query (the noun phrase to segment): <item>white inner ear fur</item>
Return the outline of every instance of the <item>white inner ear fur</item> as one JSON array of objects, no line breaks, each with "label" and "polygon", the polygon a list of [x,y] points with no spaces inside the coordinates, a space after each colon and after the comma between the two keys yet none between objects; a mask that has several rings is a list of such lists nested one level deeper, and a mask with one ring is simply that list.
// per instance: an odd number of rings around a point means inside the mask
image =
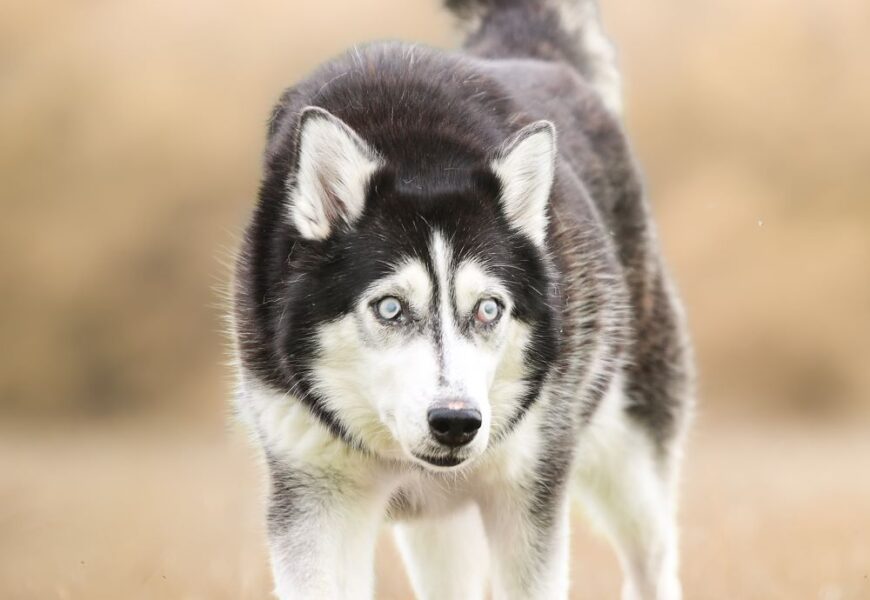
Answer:
[{"label": "white inner ear fur", "polygon": [[547,207],[554,176],[556,149],[555,127],[550,121],[538,121],[525,127],[515,134],[505,143],[491,162],[491,167],[502,185],[501,203],[507,217],[512,224],[540,247],[544,246],[547,227]]},{"label": "white inner ear fur", "polygon": [[303,110],[300,119],[300,134],[298,148],[298,166],[295,176],[288,183],[289,206],[291,222],[304,238],[314,240],[326,239],[337,225],[351,225],[363,212],[366,190],[369,180],[380,163],[376,152],[341,120],[322,108],[310,106]]}]

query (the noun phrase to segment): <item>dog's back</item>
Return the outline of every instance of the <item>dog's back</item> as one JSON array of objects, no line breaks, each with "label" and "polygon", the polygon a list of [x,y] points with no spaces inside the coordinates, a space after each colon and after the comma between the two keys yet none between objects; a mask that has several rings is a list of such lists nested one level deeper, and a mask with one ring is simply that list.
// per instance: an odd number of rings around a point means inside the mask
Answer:
[{"label": "dog's back", "polygon": [[622,107],[621,80],[613,47],[603,30],[596,0],[447,0],[446,4],[458,17],[468,32],[465,47],[468,52],[477,56],[496,59],[529,58],[572,66],[597,92],[610,112],[620,114]]},{"label": "dog's back", "polygon": [[[646,426],[663,448],[681,431],[690,413],[693,381],[691,353],[681,310],[659,256],[655,233],[639,176],[621,127],[622,98],[621,81],[614,48],[604,32],[596,0],[446,0],[447,5],[467,27],[466,51],[487,60],[483,68],[502,83],[524,110],[536,118],[545,118],[556,122],[562,159],[572,168],[596,208],[604,234],[614,244],[630,300],[626,364],[630,411]],[[572,242],[564,244],[570,259]],[[577,202],[575,191],[567,202]]]}]

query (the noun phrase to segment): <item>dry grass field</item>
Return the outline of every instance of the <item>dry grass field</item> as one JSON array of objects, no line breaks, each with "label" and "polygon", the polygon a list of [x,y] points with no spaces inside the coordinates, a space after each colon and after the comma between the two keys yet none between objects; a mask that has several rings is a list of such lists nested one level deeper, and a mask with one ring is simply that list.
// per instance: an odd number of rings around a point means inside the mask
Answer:
[{"label": "dry grass field", "polygon": [[[223,424],[229,394],[219,292],[228,277],[224,259],[235,244],[255,197],[266,117],[280,91],[318,63],[357,42],[395,37],[450,48],[457,42],[437,0],[251,0],[243,4],[200,0],[29,1],[0,3],[0,568],[0,600],[266,598],[269,585],[259,503],[259,479],[249,450]],[[617,41],[627,86],[627,127],[644,168],[665,253],[686,302],[700,364],[700,419],[691,441],[685,477],[682,538],[686,599],[870,600],[870,71],[870,3],[865,0],[602,0],[609,29]],[[575,598],[617,598],[618,575],[614,558],[577,520],[573,581]],[[379,556],[379,598],[408,598],[407,586],[387,540]]]},{"label": "dry grass field", "polygon": [[[128,428],[117,424],[109,428],[59,429],[35,437],[31,431],[1,431],[0,445],[0,598],[12,600],[83,599],[251,599],[268,597],[269,583],[260,507],[261,480],[242,436],[189,431],[177,425]],[[852,428],[821,429],[770,422],[750,427],[710,419],[700,423],[691,440],[684,487],[682,546],[687,600],[856,600],[870,598],[870,435]],[[618,598],[619,572],[609,548],[577,518],[574,529],[572,599]],[[378,598],[397,600],[411,597],[398,557],[385,534],[378,561]]]}]

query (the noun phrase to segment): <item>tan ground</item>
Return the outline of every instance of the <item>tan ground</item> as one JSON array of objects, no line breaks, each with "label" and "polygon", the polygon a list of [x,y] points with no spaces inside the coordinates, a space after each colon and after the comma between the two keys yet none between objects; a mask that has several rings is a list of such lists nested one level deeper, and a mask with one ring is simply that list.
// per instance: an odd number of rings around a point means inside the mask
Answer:
[{"label": "tan ground", "polygon": [[[249,453],[237,436],[189,434],[182,427],[132,431],[117,427],[35,435],[30,431],[3,431],[0,443],[0,599],[80,598],[89,600],[155,598],[177,599],[268,598],[269,581],[259,513],[258,477]],[[870,597],[870,437],[857,430],[808,428],[770,424],[749,427],[733,425],[701,426],[694,432],[686,470],[683,517],[684,580],[688,599],[795,599],[844,600]],[[573,598],[617,598],[618,569],[605,544],[593,536],[578,519],[573,542]],[[409,598],[399,561],[386,537],[378,561],[378,598]]]}]

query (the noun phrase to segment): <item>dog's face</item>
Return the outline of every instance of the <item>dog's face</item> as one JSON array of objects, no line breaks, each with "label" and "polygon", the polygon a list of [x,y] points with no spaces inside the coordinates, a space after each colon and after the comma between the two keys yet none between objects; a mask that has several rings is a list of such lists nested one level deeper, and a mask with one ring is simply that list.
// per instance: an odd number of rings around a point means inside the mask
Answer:
[{"label": "dog's face", "polygon": [[557,339],[545,248],[548,200],[553,177],[554,133],[549,123],[532,124],[495,150],[488,162],[436,190],[407,184],[369,145],[339,119],[321,109],[306,109],[300,120],[297,166],[288,183],[288,215],[293,234],[280,318],[275,328],[284,367],[293,373],[294,385],[325,415],[369,449],[388,457],[415,462],[433,470],[454,468],[483,453],[491,439],[517,418],[548,367]]},{"label": "dog's face", "polygon": [[[408,458],[427,464],[450,467],[485,450],[494,418],[506,419],[523,384],[523,352],[528,339],[528,327],[513,317],[514,301],[505,282],[490,272],[478,257],[458,257],[444,233],[435,229],[420,254],[398,255],[384,274],[371,281],[351,301],[348,313],[317,328],[317,354],[311,369],[315,389],[337,415],[366,429],[367,443],[376,445],[371,438],[384,428]],[[493,390],[496,379],[505,390]]]}]

